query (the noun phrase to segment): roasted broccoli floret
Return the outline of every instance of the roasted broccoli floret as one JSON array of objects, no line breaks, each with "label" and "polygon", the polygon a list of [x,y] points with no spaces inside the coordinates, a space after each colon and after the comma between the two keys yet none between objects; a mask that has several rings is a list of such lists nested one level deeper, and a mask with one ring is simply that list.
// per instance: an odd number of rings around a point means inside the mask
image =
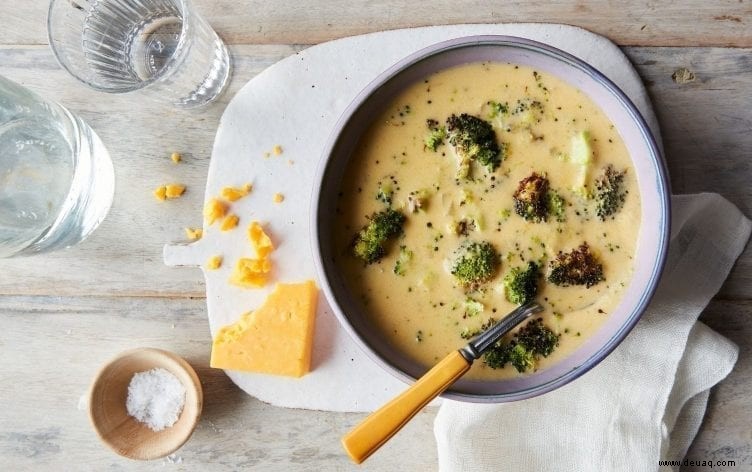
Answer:
[{"label": "roasted broccoli floret", "polygon": [[508,356],[509,356],[509,363],[519,372],[523,372],[534,369],[535,365],[535,353],[522,344],[517,343],[511,346]]},{"label": "roasted broccoli floret", "polygon": [[353,252],[355,256],[361,259],[367,264],[374,263],[383,257],[386,251],[384,246],[387,240],[401,234],[403,225],[406,217],[399,211],[391,209],[387,209],[369,216],[369,223],[355,236],[353,244]]},{"label": "roasted broccoli floret", "polygon": [[592,253],[590,253],[588,244],[584,243],[566,254],[560,251],[554,260],[550,261],[550,272],[548,276],[548,281],[560,286],[579,285],[585,285],[589,288],[604,280],[603,266]]},{"label": "roasted broccoli floret", "polygon": [[517,189],[513,195],[515,212],[526,220],[533,222],[541,222],[546,221],[548,212],[548,195],[549,183],[547,178],[534,172],[529,176],[520,181]]},{"label": "roasted broccoli floret", "polygon": [[467,288],[474,290],[494,276],[500,264],[499,256],[494,247],[490,242],[484,242],[466,241],[455,251],[451,264],[450,273],[454,275],[458,282]]},{"label": "roasted broccoli floret", "polygon": [[424,143],[425,147],[435,152],[439,145],[443,144],[447,136],[446,128],[439,125],[439,122],[433,119],[428,119],[426,122],[429,131],[425,138]]},{"label": "roasted broccoli floret", "polygon": [[400,276],[404,276],[406,272],[407,266],[411,261],[413,256],[413,252],[403,245],[404,246],[400,246],[400,251],[393,270],[395,274]]},{"label": "roasted broccoli floret", "polygon": [[507,363],[511,363],[519,372],[524,372],[535,367],[535,357],[533,352],[527,349],[521,344],[508,343],[495,346],[484,354],[484,363],[494,369],[503,368]]},{"label": "roasted broccoli floret", "polygon": [[601,220],[605,220],[607,217],[612,216],[622,208],[626,195],[623,188],[624,175],[626,171],[616,171],[613,166],[609,164],[595,181],[595,190],[594,197],[596,205],[596,214]]},{"label": "roasted broccoli floret", "polygon": [[524,346],[538,356],[547,357],[552,353],[558,344],[559,340],[559,336],[543,324],[540,317],[529,322],[518,331],[515,336],[517,344]]},{"label": "roasted broccoli floret", "polygon": [[470,162],[474,160],[487,168],[489,172],[496,170],[503,160],[503,152],[506,147],[500,147],[496,140],[496,134],[491,124],[480,118],[464,113],[458,116],[453,114],[446,120],[446,129],[448,141],[453,147],[458,157],[459,165],[458,178],[465,178],[469,176]]},{"label": "roasted broccoli floret", "polygon": [[540,318],[529,322],[519,330],[512,341],[508,342],[500,341],[484,354],[484,362],[493,369],[502,368],[508,363],[512,364],[518,372],[524,372],[531,369],[535,369],[537,361],[540,357],[548,357],[555,349],[559,341],[559,336],[543,324]]},{"label": "roasted broccoli floret", "polygon": [[538,223],[547,221],[548,216],[553,216],[557,222],[562,222],[566,221],[566,210],[567,202],[559,193],[549,188],[549,180],[543,175],[533,172],[531,175],[523,179],[518,183],[518,187],[513,195],[515,212],[528,221]]},{"label": "roasted broccoli floret", "polygon": [[494,369],[503,368],[509,361],[511,351],[513,347],[512,345],[508,343],[504,344],[499,342],[484,353],[483,358],[485,364]]},{"label": "roasted broccoli floret", "polygon": [[538,287],[538,281],[540,273],[538,264],[529,260],[527,267],[513,267],[505,276],[503,282],[506,299],[510,302],[516,304],[521,305],[533,300],[537,293]]}]

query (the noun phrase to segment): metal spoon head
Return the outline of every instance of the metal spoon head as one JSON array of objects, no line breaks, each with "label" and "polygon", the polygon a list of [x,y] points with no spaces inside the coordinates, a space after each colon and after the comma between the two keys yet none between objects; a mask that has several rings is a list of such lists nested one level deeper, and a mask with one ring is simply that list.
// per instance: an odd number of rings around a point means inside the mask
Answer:
[{"label": "metal spoon head", "polygon": [[468,362],[472,362],[477,359],[503,336],[530,316],[543,310],[542,306],[536,302],[532,301],[518,307],[503,318],[497,323],[485,331],[476,336],[464,347],[459,351]]}]

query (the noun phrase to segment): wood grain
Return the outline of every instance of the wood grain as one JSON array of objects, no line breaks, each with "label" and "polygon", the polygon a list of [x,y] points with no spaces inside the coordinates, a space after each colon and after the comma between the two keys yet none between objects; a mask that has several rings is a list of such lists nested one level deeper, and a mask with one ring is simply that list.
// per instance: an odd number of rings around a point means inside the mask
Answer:
[{"label": "wood grain", "polygon": [[[213,138],[223,107],[244,83],[266,67],[310,44],[353,34],[411,26],[476,22],[535,21],[560,22],[583,26],[621,43],[649,88],[662,127],[674,193],[719,192],[738,205],[747,215],[752,214],[752,118],[747,97],[752,86],[752,5],[749,0],[659,2],[571,1],[527,2],[437,1],[430,4],[384,0],[364,2],[193,0],[230,46],[235,66],[229,91],[220,101],[199,113],[178,111],[131,96],[100,95],[81,86],[59,68],[46,45],[45,18],[48,0],[0,1],[0,73],[65,104],[89,122],[105,141],[116,164],[117,189],[114,207],[104,224],[87,242],[66,252],[0,262],[0,402],[7,407],[0,420],[0,461],[3,470],[147,470],[174,467],[180,470],[353,470],[339,445],[339,437],[362,419],[363,415],[296,411],[271,407],[244,394],[221,372],[208,368],[210,343],[202,277],[198,270],[165,268],[161,260],[162,244],[183,239],[182,227],[200,225],[200,209]],[[169,349],[188,359],[201,376],[206,401],[202,419],[192,439],[173,458],[144,464],[117,457],[98,442],[84,411],[77,407],[98,367],[118,352],[142,345]],[[687,457],[696,460],[736,460],[734,471],[752,468],[752,450],[750,382],[752,366],[752,249],[747,248],[719,295],[702,316],[706,323],[741,346],[739,361],[729,378],[713,390],[705,423]],[[435,470],[437,458],[432,432],[435,410],[420,413],[399,435],[364,465],[363,470]],[[151,189],[165,182],[183,182],[189,186],[184,199],[160,203],[152,198]],[[680,85],[670,77],[681,66],[695,73],[695,81]],[[171,151],[183,152],[185,161],[176,166],[168,159]],[[684,472],[708,470],[689,467]]]},{"label": "wood grain", "polygon": [[[158,346],[184,356],[198,372],[204,391],[204,411],[195,434],[171,460],[182,460],[181,469],[215,471],[247,469],[278,470],[353,470],[339,444],[339,437],[363,419],[364,415],[297,411],[272,407],[252,398],[236,388],[222,372],[208,367],[210,341],[204,301],[192,299],[87,297],[42,297],[4,296],[0,298],[0,314],[3,320],[0,343],[0,402],[8,406],[0,423],[0,457],[5,470],[58,470],[64,463],[78,470],[150,470],[172,465],[168,459],[145,464],[118,457],[99,443],[88,422],[86,411],[77,407],[99,367],[120,351],[143,346]],[[752,437],[748,422],[752,409],[748,383],[752,373],[752,302],[712,301],[701,320],[742,347],[738,363],[729,377],[713,390],[705,423],[687,458],[698,460],[737,460],[736,472],[752,466]],[[360,470],[435,470],[437,460],[432,430],[435,410],[423,411]],[[708,469],[684,468],[684,472]]]},{"label": "wood grain", "polygon": [[[116,188],[114,204],[106,220],[86,242],[67,251],[33,257],[3,261],[4,270],[0,274],[0,293],[75,295],[205,296],[202,276],[199,270],[167,268],[162,261],[162,247],[166,242],[186,240],[182,228],[202,225],[201,209],[210,154],[220,115],[228,101],[247,80],[279,59],[295,52],[297,48],[289,46],[252,47],[253,54],[233,52],[234,71],[228,91],[217,102],[198,112],[182,111],[132,95],[117,95],[94,92],[78,83],[59,68],[47,47],[33,46],[18,48],[0,48],[0,74],[17,81],[48,97],[59,101],[84,118],[105,142],[115,164]],[[170,182],[185,183],[188,189],[181,199],[159,202],[150,193],[158,186]],[[168,158],[173,150],[183,154],[183,161],[176,165]]]},{"label": "wood grain", "polygon": [[[661,126],[673,193],[718,192],[738,206],[745,215],[752,216],[752,186],[748,183],[752,173],[752,116],[745,98],[752,86],[752,49],[689,48],[624,48],[646,84]],[[720,298],[752,299],[752,246],[748,245],[719,294]],[[672,78],[673,72],[682,67],[687,68],[695,74],[695,81],[684,84],[676,83]]]},{"label": "wood grain", "polygon": [[[179,469],[212,471],[249,470],[275,471],[350,470],[351,466],[338,440],[365,415],[299,411],[273,407],[251,398],[232,384],[222,371],[207,367],[211,344],[204,300],[155,298],[29,297],[0,297],[0,315],[3,319],[0,340],[0,401],[5,407],[0,424],[0,463],[3,470],[163,470],[170,460],[159,460],[147,463],[133,461],[117,456],[100,443],[88,422],[87,412],[78,408],[80,397],[85,394],[99,367],[123,350],[139,347],[157,347],[171,351],[185,358],[197,370],[203,386],[205,403],[199,424],[191,439],[171,460],[182,462]],[[360,470],[434,470],[437,458],[432,433],[434,410],[420,414],[392,441]],[[420,441],[406,439],[420,436]]]},{"label": "wood grain", "polygon": [[[0,73],[68,106],[87,120],[103,139],[112,154],[116,170],[116,196],[111,214],[88,241],[67,251],[36,257],[2,261],[4,269],[0,275],[0,294],[83,295],[205,297],[202,274],[197,269],[174,269],[163,266],[161,252],[164,243],[184,239],[182,227],[200,225],[204,185],[215,131],[224,105],[245,82],[269,65],[301,49],[294,46],[232,46],[235,71],[228,92],[215,104],[199,113],[176,110],[132,96],[101,94],[88,90],[59,69],[47,47],[0,47]],[[752,173],[752,115],[745,99],[752,86],[752,49],[704,48],[625,48],[647,85],[661,124],[674,193],[719,192],[736,204],[748,215],[752,214],[752,186],[747,184]],[[752,250],[747,248],[719,296],[737,299],[752,298]],[[151,189],[165,182],[187,183],[189,191],[179,200],[158,202],[151,196]],[[680,66],[694,70],[696,81],[679,85],[670,77]],[[185,160],[176,166],[168,158],[173,149],[184,153]]]},{"label": "wood grain", "polygon": [[[334,0],[323,2],[315,0],[290,1],[234,0],[194,0],[198,11],[206,17],[218,33],[230,44],[311,44],[352,35],[397,28],[466,23],[535,22],[563,23],[580,26],[611,38],[620,44],[646,46],[723,46],[752,47],[752,4],[747,0],[686,0],[677,2],[644,0],[625,2],[610,0],[574,1],[568,0],[491,2],[480,0],[440,0],[429,3],[394,0],[360,1]],[[4,19],[4,28],[0,29],[0,44],[47,44],[45,21],[48,0],[14,1],[0,2],[0,18]]]}]

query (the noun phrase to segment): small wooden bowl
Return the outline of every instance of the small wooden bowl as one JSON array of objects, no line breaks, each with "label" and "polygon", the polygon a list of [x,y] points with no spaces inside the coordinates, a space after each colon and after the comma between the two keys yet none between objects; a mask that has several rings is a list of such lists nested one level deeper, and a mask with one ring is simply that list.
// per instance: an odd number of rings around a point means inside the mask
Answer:
[{"label": "small wooden bowl", "polygon": [[[94,379],[89,396],[89,414],[91,422],[100,439],[109,447],[120,455],[136,460],[150,460],[166,456],[177,450],[188,440],[195,428],[202,409],[203,395],[199,379],[192,367],[184,360],[175,354],[162,350],[150,348],[140,348],[123,352],[103,367]],[[127,414],[126,403],[129,384],[134,374],[160,367],[166,369],[178,378],[186,389],[185,404],[177,422],[173,426],[157,432]]]}]

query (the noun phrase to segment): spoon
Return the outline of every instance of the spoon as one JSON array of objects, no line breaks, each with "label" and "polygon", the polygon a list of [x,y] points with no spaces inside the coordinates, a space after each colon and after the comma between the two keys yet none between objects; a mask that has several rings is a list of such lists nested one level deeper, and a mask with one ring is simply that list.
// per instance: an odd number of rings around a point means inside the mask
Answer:
[{"label": "spoon", "polygon": [[492,346],[505,334],[533,314],[542,311],[542,307],[536,302],[530,302],[515,309],[490,328],[474,337],[466,346],[448,355],[402,393],[373,413],[342,438],[342,444],[347,453],[355,463],[360,464],[383,445],[432,400],[444,391],[469,370],[473,362]]}]

